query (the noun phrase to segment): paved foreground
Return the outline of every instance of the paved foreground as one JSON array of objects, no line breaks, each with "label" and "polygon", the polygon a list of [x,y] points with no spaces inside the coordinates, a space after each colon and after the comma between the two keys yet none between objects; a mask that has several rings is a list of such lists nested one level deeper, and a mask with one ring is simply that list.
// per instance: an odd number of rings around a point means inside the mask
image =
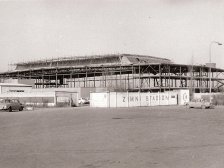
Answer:
[{"label": "paved foreground", "polygon": [[220,168],[224,167],[224,107],[218,107],[212,110],[210,109],[203,110],[199,109],[188,109],[184,107],[161,107],[121,108],[113,109],[82,107],[76,108],[40,109],[39,110],[18,112],[11,113],[5,112],[0,112],[0,168]]}]

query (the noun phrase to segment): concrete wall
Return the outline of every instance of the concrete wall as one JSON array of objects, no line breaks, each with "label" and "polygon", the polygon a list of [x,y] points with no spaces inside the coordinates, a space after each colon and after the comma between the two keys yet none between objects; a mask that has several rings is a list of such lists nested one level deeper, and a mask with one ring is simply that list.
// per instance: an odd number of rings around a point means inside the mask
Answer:
[{"label": "concrete wall", "polygon": [[11,83],[0,83],[0,95],[1,93],[16,92],[29,92],[32,88],[32,86],[30,85],[25,84]]}]

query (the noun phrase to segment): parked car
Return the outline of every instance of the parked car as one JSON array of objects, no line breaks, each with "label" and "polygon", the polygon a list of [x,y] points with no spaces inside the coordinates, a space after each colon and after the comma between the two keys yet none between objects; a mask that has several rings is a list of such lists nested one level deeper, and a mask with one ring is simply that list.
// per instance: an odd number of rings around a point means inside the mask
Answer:
[{"label": "parked car", "polygon": [[6,98],[6,99],[1,98],[0,101],[0,110],[3,110],[11,112],[11,111],[16,110],[22,111],[24,107],[19,101],[20,100],[14,99],[10,99]]},{"label": "parked car", "polygon": [[214,108],[214,105],[211,103],[203,99],[194,99],[192,100],[187,104],[189,108],[199,108],[203,109],[208,108]]},{"label": "parked car", "polygon": [[89,104],[89,100],[86,98],[79,98],[78,101],[79,104]]}]

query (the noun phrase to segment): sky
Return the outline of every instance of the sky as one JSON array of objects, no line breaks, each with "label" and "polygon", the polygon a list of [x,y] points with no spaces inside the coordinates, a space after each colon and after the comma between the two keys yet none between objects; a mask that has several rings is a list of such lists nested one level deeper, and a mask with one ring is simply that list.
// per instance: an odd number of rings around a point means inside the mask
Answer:
[{"label": "sky", "polygon": [[224,42],[224,0],[16,0],[0,0],[0,59],[1,63],[0,70],[2,72],[12,70],[10,64],[47,59],[63,57],[126,53],[127,54],[136,54],[153,56],[171,59],[173,62],[183,64],[204,64],[209,61],[209,51],[211,45],[211,54],[212,62],[215,62],[219,68],[224,68],[224,45],[218,45],[212,41]]}]

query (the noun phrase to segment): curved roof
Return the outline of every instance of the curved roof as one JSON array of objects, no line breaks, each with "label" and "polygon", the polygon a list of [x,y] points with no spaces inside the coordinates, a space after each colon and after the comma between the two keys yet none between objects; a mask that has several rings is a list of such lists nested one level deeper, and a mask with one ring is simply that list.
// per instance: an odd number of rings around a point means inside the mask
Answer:
[{"label": "curved roof", "polygon": [[128,54],[113,54],[109,55],[98,55],[92,56],[72,57],[67,57],[55,59],[51,59],[45,60],[36,61],[20,63],[15,64],[16,66],[16,70],[36,69],[40,68],[59,67],[67,67],[65,66],[72,67],[78,66],[103,65],[126,65],[142,63],[172,63],[171,60],[164,58],[155,57],[151,56],[140,55]]}]

